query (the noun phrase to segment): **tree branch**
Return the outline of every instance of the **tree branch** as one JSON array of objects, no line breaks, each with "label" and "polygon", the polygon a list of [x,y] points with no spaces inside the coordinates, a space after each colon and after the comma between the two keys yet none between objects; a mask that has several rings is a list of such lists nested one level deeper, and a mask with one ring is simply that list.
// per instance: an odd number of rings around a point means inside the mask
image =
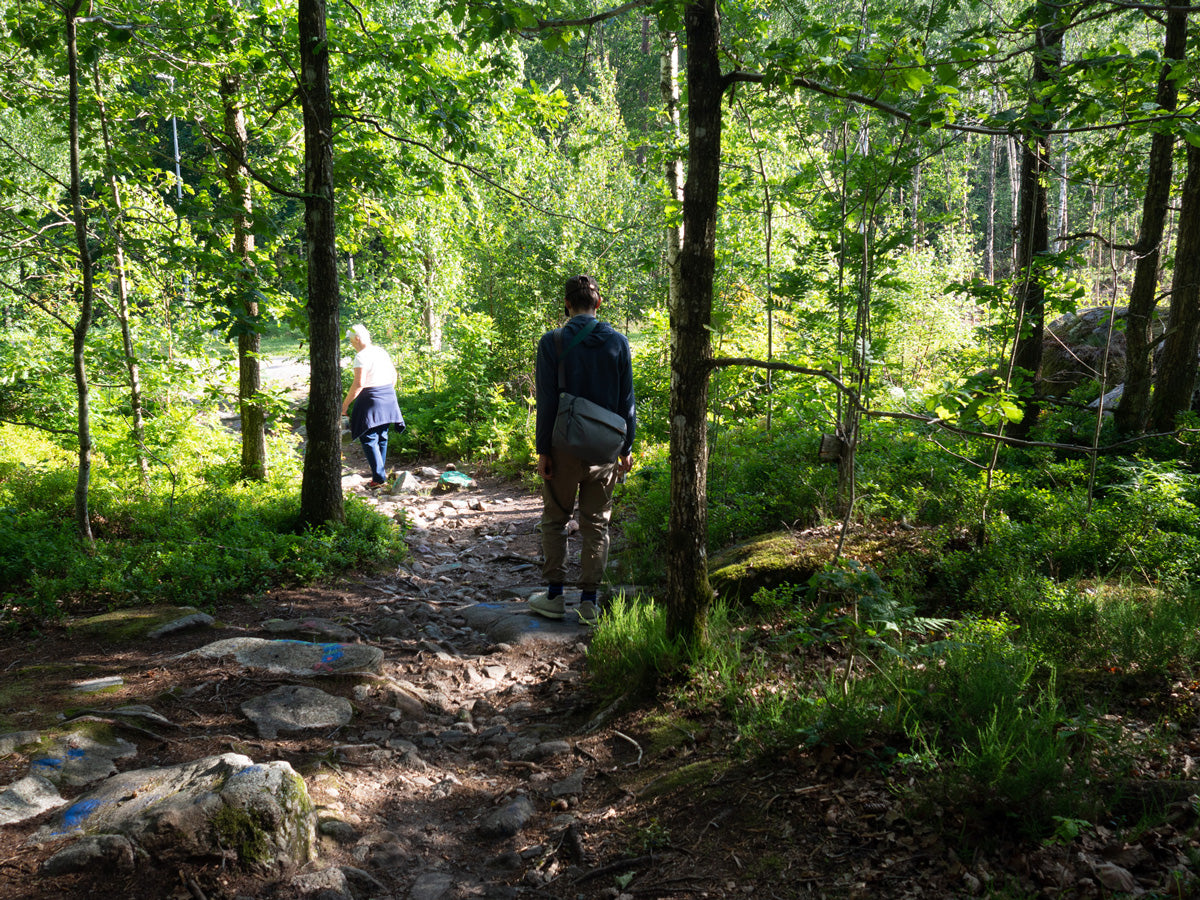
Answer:
[{"label": "tree branch", "polygon": [[[785,84],[801,88],[836,99],[847,101],[868,107],[919,127],[932,127],[931,123],[914,117],[912,113],[879,99],[855,92],[842,90],[802,76],[795,76],[785,80]],[[1058,135],[1109,131],[1133,126],[1178,121],[1191,121],[1195,116],[1183,114],[1157,115],[1111,123],[1074,127],[1045,129],[1043,133],[1050,135]],[[1001,128],[941,121],[937,127],[957,132],[990,136],[1020,136],[1023,132],[1016,127]],[[737,83],[760,84],[771,82],[770,76],[760,73],[735,70],[724,75],[725,89]]]},{"label": "tree branch", "polygon": [[650,6],[653,0],[630,0],[622,5],[588,17],[573,19],[563,19],[545,20],[539,19],[535,28],[526,30],[521,33],[529,34],[544,30],[576,28],[596,24],[618,16],[634,9]]},{"label": "tree branch", "polygon": [[8,419],[0,416],[0,423],[22,427],[26,427],[36,429],[50,433],[67,436],[78,437],[78,431],[69,429],[63,429],[55,428],[38,423]]},{"label": "tree branch", "polygon": [[643,226],[633,225],[616,229],[607,229],[571,214],[553,211],[538,204],[531,198],[514,191],[483,170],[471,164],[446,156],[427,143],[418,139],[403,136],[391,131],[378,121],[370,117],[339,113],[336,118],[352,121],[369,126],[388,139],[420,148],[445,164],[471,173],[486,183],[531,209],[547,216],[568,220],[600,233],[615,236]]},{"label": "tree branch", "polygon": [[709,364],[710,368],[741,366],[791,372],[822,378],[828,381],[840,390],[862,415],[872,418],[890,418],[916,422],[964,437],[970,437],[998,441],[1010,446],[1024,448],[1045,448],[1085,454],[1098,453],[1107,454],[1147,440],[1200,431],[1196,429],[1185,428],[1169,432],[1141,435],[1101,447],[1053,442],[1024,440],[997,433],[978,431],[959,427],[939,418],[914,413],[873,410],[861,404],[856,392],[827,370],[799,366],[787,363],[762,361],[751,358],[722,358],[712,359]]}]

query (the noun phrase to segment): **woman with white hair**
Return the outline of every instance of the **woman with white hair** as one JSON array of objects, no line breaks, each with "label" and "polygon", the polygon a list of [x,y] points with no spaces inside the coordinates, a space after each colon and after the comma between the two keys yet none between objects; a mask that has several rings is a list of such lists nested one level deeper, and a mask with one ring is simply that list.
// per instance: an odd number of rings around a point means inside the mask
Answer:
[{"label": "woman with white hair", "polygon": [[399,407],[395,388],[397,372],[387,352],[372,342],[367,328],[361,322],[347,330],[346,335],[356,352],[352,365],[354,378],[342,406],[341,415],[346,416],[353,403],[353,410],[350,416],[350,427],[352,438],[359,439],[363,447],[370,474],[368,489],[374,490],[387,483],[386,464],[389,428],[394,425],[398,432],[404,432],[405,424]]}]

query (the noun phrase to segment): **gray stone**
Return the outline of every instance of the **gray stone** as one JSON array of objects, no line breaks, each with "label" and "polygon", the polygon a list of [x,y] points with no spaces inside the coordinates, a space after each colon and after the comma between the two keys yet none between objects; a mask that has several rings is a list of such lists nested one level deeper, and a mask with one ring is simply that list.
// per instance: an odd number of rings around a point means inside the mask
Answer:
[{"label": "gray stone", "polygon": [[564,779],[551,785],[551,795],[556,798],[568,796],[577,796],[581,794],[583,789],[584,770],[580,769]]},{"label": "gray stone", "polygon": [[241,705],[241,712],[256,725],[260,736],[269,739],[275,739],[280,732],[298,732],[322,730],[343,726],[349,723],[353,715],[353,709],[349,701],[312,687],[285,685]]},{"label": "gray stone", "polygon": [[40,738],[40,732],[28,730],[0,735],[0,756],[8,756],[20,748],[37,743]]},{"label": "gray stone", "polygon": [[348,844],[352,843],[358,839],[359,834],[352,824],[340,819],[330,817],[321,819],[318,825],[318,830],[321,834],[332,838],[339,843]]},{"label": "gray stone", "polygon": [[232,657],[243,666],[298,676],[310,676],[352,674],[356,672],[381,673],[384,654],[377,648],[366,645],[337,643],[322,644],[293,640],[270,640],[246,637],[218,641],[182,655],[180,658],[199,656],[210,658]]},{"label": "gray stone", "polygon": [[59,794],[54,784],[44,777],[37,775],[29,775],[0,791],[0,825],[16,824],[33,818],[49,810],[64,806],[67,802]]},{"label": "gray stone", "polygon": [[157,860],[190,856],[225,859],[231,850],[246,864],[300,865],[309,860],[315,838],[314,813],[304,782],[286,761],[257,764],[247,756],[229,753],[175,766],[135,770],[116,774],[76,800],[28,839],[31,844],[69,836],[123,835],[133,843],[136,852]]},{"label": "gray stone", "polygon": [[414,493],[421,489],[421,483],[410,471],[400,471],[395,474],[392,481],[390,490],[394,494]]},{"label": "gray stone", "polygon": [[528,758],[536,761],[540,761],[570,755],[572,751],[571,745],[567,741],[559,740],[540,742],[533,749]]},{"label": "gray stone", "polygon": [[355,894],[362,897],[380,897],[385,895],[386,887],[378,880],[365,870],[351,866],[341,866],[342,871]]},{"label": "gray stone", "polygon": [[48,740],[48,749],[30,762],[31,771],[57,784],[64,784],[79,787],[104,779],[116,771],[115,759],[136,756],[137,749],[134,744],[119,738],[103,741],[93,738],[86,727],[86,723],[79,723],[76,730],[51,736]]},{"label": "gray stone", "polygon": [[181,631],[197,628],[212,627],[215,623],[215,619],[210,615],[197,611],[189,612],[185,608],[178,611],[182,614],[177,618],[162,624],[148,632],[147,638],[156,639]]},{"label": "gray stone", "polygon": [[77,682],[72,685],[72,689],[78,692],[89,693],[93,693],[103,691],[112,688],[124,686],[123,678],[119,676],[106,676],[93,679],[89,679]]},{"label": "gray stone", "polygon": [[535,812],[532,801],[526,795],[520,795],[501,808],[494,811],[484,818],[479,827],[480,832],[484,837],[497,838],[512,837],[521,831],[532,818]]},{"label": "gray stone", "polygon": [[114,869],[126,872],[133,870],[135,860],[134,847],[130,840],[122,835],[102,834],[84,837],[45,860],[41,867],[43,873],[55,876],[89,870],[105,870]]},{"label": "gray stone", "polygon": [[429,871],[420,874],[410,891],[409,897],[413,900],[441,900],[448,895],[455,882],[454,878],[446,872]]},{"label": "gray stone", "polygon": [[354,630],[327,619],[319,617],[308,617],[300,619],[270,619],[262,623],[262,629],[272,635],[296,637],[309,640],[323,640],[337,642],[354,642],[358,636]]},{"label": "gray stone", "polygon": [[339,867],[333,866],[319,871],[301,874],[292,879],[290,886],[295,897],[307,900],[356,900],[345,873]]}]

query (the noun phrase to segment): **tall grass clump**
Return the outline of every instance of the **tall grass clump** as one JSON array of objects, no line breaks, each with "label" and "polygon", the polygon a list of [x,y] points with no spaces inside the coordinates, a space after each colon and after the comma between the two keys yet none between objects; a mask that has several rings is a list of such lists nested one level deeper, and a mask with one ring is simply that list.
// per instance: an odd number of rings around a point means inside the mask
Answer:
[{"label": "tall grass clump", "polygon": [[654,693],[663,678],[678,671],[685,652],[681,642],[667,636],[665,610],[647,598],[627,598],[620,593],[606,607],[589,644],[587,659],[594,688],[604,696],[616,698],[624,695],[642,696]]}]

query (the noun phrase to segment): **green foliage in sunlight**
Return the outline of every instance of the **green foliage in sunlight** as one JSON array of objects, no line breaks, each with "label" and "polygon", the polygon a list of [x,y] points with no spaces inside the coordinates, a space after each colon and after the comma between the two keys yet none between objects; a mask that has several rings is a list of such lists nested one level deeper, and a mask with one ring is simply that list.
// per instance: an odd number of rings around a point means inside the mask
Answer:
[{"label": "green foliage in sunlight", "polygon": [[92,500],[93,523],[98,539],[94,554],[81,550],[71,517],[74,474],[62,464],[62,454],[42,441],[24,437],[5,442],[0,471],[0,584],[6,585],[3,598],[11,616],[57,616],[79,606],[118,606],[165,602],[209,606],[218,599],[254,595],[274,586],[307,582],[346,570],[395,561],[404,551],[397,525],[362,503],[349,502],[345,524],[327,531],[297,530],[296,462],[286,463],[287,446],[276,441],[273,449],[280,473],[265,485],[237,482],[237,449],[234,437],[180,422],[175,440],[164,447],[148,493],[129,480],[130,472],[98,460]]}]

